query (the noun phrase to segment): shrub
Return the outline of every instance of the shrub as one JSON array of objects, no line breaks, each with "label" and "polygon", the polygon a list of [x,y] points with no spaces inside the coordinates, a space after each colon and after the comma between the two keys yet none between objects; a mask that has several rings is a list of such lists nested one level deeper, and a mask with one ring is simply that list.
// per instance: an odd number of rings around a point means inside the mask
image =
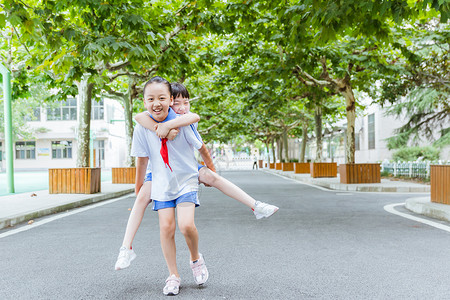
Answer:
[{"label": "shrub", "polygon": [[416,147],[407,147],[401,148],[394,153],[393,156],[393,160],[396,161],[414,161],[421,157],[425,160],[431,160],[431,161],[440,159],[439,158],[440,153],[439,149],[430,146],[422,147],[414,146]]},{"label": "shrub", "polygon": [[390,173],[386,170],[385,170],[381,172],[380,171],[380,176],[383,177],[388,177]]}]

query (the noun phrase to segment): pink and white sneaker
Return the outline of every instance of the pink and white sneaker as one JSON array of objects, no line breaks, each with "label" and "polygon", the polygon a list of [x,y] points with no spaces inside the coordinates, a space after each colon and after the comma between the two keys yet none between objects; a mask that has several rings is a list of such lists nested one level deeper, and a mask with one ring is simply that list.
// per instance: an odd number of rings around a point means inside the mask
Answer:
[{"label": "pink and white sneaker", "polygon": [[199,259],[193,262],[191,260],[190,265],[190,266],[193,272],[194,279],[197,284],[200,285],[204,284],[208,279],[209,277],[209,273],[206,267],[206,265],[202,254],[199,254]]},{"label": "pink and white sneaker", "polygon": [[166,284],[163,290],[163,294],[166,295],[177,295],[179,292],[180,285],[181,279],[174,274],[173,274],[167,278],[165,282],[166,282]]}]

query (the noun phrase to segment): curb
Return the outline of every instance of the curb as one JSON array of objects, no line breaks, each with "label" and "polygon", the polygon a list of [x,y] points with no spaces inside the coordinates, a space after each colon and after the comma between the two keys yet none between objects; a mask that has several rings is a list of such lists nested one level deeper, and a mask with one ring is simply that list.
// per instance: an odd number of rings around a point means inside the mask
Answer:
[{"label": "curb", "polygon": [[54,207],[33,211],[23,214],[16,215],[0,219],[0,229],[2,229],[13,226],[20,223],[40,217],[46,216],[52,214],[57,213],[71,209],[80,207],[122,196],[130,193],[134,193],[134,188],[129,188],[131,189],[127,189],[115,192],[104,194],[94,195],[91,197]]},{"label": "curb", "polygon": [[450,205],[435,203],[431,202],[431,197],[417,197],[415,198],[410,198],[405,201],[405,207],[409,210],[415,213],[427,216],[433,218],[445,221],[450,222]]},{"label": "curb", "polygon": [[416,187],[391,187],[381,186],[378,184],[352,184],[330,183],[325,182],[312,178],[303,178],[292,172],[280,171],[279,170],[263,169],[264,172],[277,174],[285,177],[293,179],[310,184],[315,185],[334,190],[348,191],[355,192],[374,192],[397,193],[430,193],[430,186]]}]

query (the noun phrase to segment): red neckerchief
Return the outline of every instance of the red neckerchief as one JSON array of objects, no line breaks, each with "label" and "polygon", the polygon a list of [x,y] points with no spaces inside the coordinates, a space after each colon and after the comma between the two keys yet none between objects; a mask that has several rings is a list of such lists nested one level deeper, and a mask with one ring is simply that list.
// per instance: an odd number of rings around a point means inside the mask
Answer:
[{"label": "red neckerchief", "polygon": [[167,165],[171,171],[172,172],[173,172],[170,166],[169,161],[167,146],[166,141],[167,143],[167,138],[163,138],[162,140],[161,138],[161,146],[160,153],[167,169]]},{"label": "red neckerchief", "polygon": [[[162,140],[161,138],[161,146],[160,153],[166,167],[168,166],[171,171],[172,172],[173,172],[172,168],[170,166],[169,162],[168,151],[166,141],[167,143],[167,138],[163,138]],[[168,117],[166,117],[166,121],[171,114],[175,115],[174,111],[170,108],[169,109]],[[162,122],[157,121],[152,117],[150,113],[148,113],[151,119],[152,118],[155,122],[160,123]],[[173,115],[172,118],[174,117]]]}]

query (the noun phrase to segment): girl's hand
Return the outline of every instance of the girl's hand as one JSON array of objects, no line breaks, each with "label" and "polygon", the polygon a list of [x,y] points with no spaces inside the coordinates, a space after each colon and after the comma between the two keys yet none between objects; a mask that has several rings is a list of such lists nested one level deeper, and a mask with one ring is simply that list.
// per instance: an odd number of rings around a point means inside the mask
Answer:
[{"label": "girl's hand", "polygon": [[167,139],[171,141],[175,139],[179,132],[179,130],[177,129],[171,129],[169,132],[168,136],[167,134]]},{"label": "girl's hand", "polygon": [[167,138],[168,135],[170,130],[172,130],[164,123],[159,123],[155,125],[155,132],[158,137],[162,139],[163,138]]}]

